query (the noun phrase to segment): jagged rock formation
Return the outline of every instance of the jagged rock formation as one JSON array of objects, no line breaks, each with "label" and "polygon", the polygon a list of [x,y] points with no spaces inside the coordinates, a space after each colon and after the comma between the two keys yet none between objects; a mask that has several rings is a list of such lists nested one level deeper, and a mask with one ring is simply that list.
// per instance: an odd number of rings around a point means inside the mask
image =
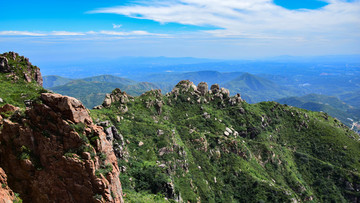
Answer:
[{"label": "jagged rock formation", "polygon": [[129,95],[126,94],[126,92],[122,92],[119,88],[117,88],[110,94],[106,94],[105,101],[104,99],[103,105],[104,107],[108,107],[111,106],[112,103],[119,101],[120,104],[126,104],[129,100]]},{"label": "jagged rock formation", "polygon": [[23,79],[24,81],[29,82],[35,81],[37,83],[41,86],[43,85],[43,81],[40,70],[37,66],[33,66],[29,61],[29,59],[19,55],[18,53],[11,52],[7,52],[9,53],[0,54],[0,73],[6,73],[7,77],[11,78],[15,81],[18,81],[19,79]]},{"label": "jagged rock formation", "polygon": [[197,87],[191,81],[187,80],[183,80],[178,83],[171,92],[166,95],[170,98],[170,103],[172,98],[176,100],[177,100],[179,95],[184,95],[184,93],[190,93],[191,96],[196,98],[194,100],[190,97],[185,98],[186,101],[193,103],[195,103],[195,101],[200,104],[201,103],[207,103],[216,99],[218,97],[223,105],[228,104],[235,105],[243,101],[239,93],[235,96],[230,98],[230,94],[229,90],[224,88],[220,88],[218,84],[213,84],[210,89],[211,90],[208,90],[208,86],[206,82],[200,82]]},{"label": "jagged rock formation", "polygon": [[56,94],[44,93],[41,97],[41,102],[33,103],[31,107],[26,110],[24,114],[14,108],[3,107],[0,111],[5,112],[0,134],[0,165],[8,176],[9,186],[15,191],[19,193],[22,199],[27,202],[123,202],[121,184],[119,178],[119,170],[111,141],[107,140],[106,134],[101,126],[94,125],[87,109],[76,99]]},{"label": "jagged rock formation", "polygon": [[1,183],[0,192],[0,203],[11,203],[15,200],[15,196],[13,192],[8,186],[7,181],[7,177],[3,169],[1,167],[0,169],[0,185]]}]

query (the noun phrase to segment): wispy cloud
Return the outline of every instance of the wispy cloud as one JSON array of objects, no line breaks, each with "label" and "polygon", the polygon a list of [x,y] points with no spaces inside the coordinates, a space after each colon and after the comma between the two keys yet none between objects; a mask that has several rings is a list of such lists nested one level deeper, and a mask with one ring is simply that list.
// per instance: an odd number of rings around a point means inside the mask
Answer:
[{"label": "wispy cloud", "polygon": [[85,34],[80,32],[76,32],[60,31],[54,31],[50,33],[49,34],[49,35],[60,36],[76,36],[85,35]]},{"label": "wispy cloud", "polygon": [[[56,37],[61,36],[68,37],[77,36],[81,37],[82,36],[88,39],[94,39],[93,36],[103,37],[110,36],[118,36],[131,37],[152,36],[168,38],[169,36],[168,34],[152,33],[146,31],[140,30],[130,31],[116,32],[118,31],[101,30],[103,31],[99,31],[77,32],[61,31],[43,32],[39,32],[17,31],[0,31],[0,36],[17,36],[48,37]],[[100,38],[95,38],[98,39]]]},{"label": "wispy cloud", "polygon": [[167,36],[164,34],[150,33],[146,31],[143,31],[139,30],[137,31],[124,32],[108,31],[92,32],[92,34],[98,34],[109,35],[126,36]]},{"label": "wispy cloud", "polygon": [[112,24],[114,29],[118,29],[119,28],[123,26],[120,24]]},{"label": "wispy cloud", "polygon": [[[356,0],[351,2],[340,0],[328,0],[329,4],[321,9],[313,10],[302,9],[300,10],[289,10],[274,4],[272,0],[173,0],[169,1],[161,0],[148,0],[137,4],[117,7],[101,8],[90,12],[95,13],[109,13],[125,15],[129,17],[141,19],[148,19],[163,23],[176,23],[190,25],[204,26],[208,25],[216,27],[222,30],[210,31],[205,32],[216,37],[235,37],[266,38],[270,39],[285,38],[291,39],[296,38],[311,38],[320,36],[331,39],[351,37],[360,30],[360,1]],[[355,38],[359,38],[358,33]]]},{"label": "wispy cloud", "polygon": [[7,36],[46,36],[46,34],[33,32],[23,31],[0,31],[0,35]]}]

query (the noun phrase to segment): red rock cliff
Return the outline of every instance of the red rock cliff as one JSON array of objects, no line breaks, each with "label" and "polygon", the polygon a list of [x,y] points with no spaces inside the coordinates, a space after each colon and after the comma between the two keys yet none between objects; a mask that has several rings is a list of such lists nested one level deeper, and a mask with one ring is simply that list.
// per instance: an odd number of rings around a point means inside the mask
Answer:
[{"label": "red rock cliff", "polygon": [[5,119],[1,118],[0,124],[2,129],[0,133],[0,165],[7,174],[9,185],[15,192],[19,193],[24,202],[123,202],[121,184],[119,178],[119,169],[117,165],[117,160],[113,151],[111,140],[107,140],[103,128],[94,124],[86,108],[77,99],[56,94],[44,93],[41,97],[41,102],[34,103],[31,108],[27,109],[24,114],[16,110],[10,118]]}]

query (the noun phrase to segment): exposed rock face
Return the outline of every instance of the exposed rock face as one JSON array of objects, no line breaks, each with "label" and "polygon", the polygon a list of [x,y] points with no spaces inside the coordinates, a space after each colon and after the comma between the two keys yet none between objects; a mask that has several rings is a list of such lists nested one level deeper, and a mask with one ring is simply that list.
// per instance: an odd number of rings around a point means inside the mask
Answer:
[{"label": "exposed rock face", "polygon": [[220,88],[218,84],[213,84],[210,89],[211,89],[211,92],[215,94],[219,92]]},{"label": "exposed rock face", "polygon": [[61,113],[63,117],[68,119],[75,123],[79,123],[80,122],[88,124],[91,124],[92,122],[87,109],[85,108],[81,102],[76,99],[72,97],[65,97],[59,94],[47,93],[42,93],[41,98],[44,102],[48,106],[54,110],[60,112],[62,112]]},{"label": "exposed rock face", "polygon": [[0,185],[1,183],[0,191],[0,203],[12,203],[15,198],[13,191],[8,187],[7,181],[7,177],[3,169],[1,167],[0,170]]},{"label": "exposed rock face", "polygon": [[[122,92],[119,88],[117,88],[110,94],[106,94],[105,98],[102,105],[104,107],[110,107],[113,103],[118,102],[119,102],[119,109],[122,113],[126,113],[128,110],[127,106],[126,105],[132,97],[128,95],[127,94],[126,92]],[[97,107],[98,109],[100,108],[98,107]]]},{"label": "exposed rock face", "polygon": [[231,105],[235,105],[243,101],[243,100],[240,95],[239,93],[234,96],[235,97],[230,98],[229,102],[230,102]]},{"label": "exposed rock face", "polygon": [[30,82],[34,81],[36,82],[41,86],[43,85],[43,81],[40,70],[37,66],[33,66],[29,61],[29,59],[22,56],[20,56],[16,53],[12,52],[7,52],[9,53],[0,54],[0,73],[9,73],[8,77],[14,78],[12,79],[17,80],[22,77],[26,82]]},{"label": "exposed rock face", "polygon": [[197,104],[203,103],[207,103],[217,98],[221,99],[219,104],[223,106],[228,104],[235,105],[243,101],[239,94],[234,97],[230,97],[230,93],[228,89],[220,88],[218,84],[215,84],[211,86],[210,90],[208,90],[208,86],[206,82],[201,82],[196,86],[188,80],[184,80],[179,82],[171,92],[166,94],[170,99],[168,101],[171,105],[172,99],[177,100],[179,96],[184,100],[193,104],[196,102]]},{"label": "exposed rock face", "polygon": [[19,193],[24,202],[123,202],[121,184],[119,178],[119,170],[116,157],[113,150],[112,142],[107,140],[103,127],[94,125],[85,107],[76,99],[55,94],[41,94],[43,104],[34,104],[25,112],[26,116],[18,117],[12,120],[4,119],[0,136],[0,164],[8,176],[9,185],[15,192]]},{"label": "exposed rock face", "polygon": [[194,85],[194,83],[188,80],[183,80],[179,82],[173,89],[171,93],[179,95],[177,94],[181,93],[179,91],[183,92],[192,91],[196,91],[197,89],[196,85]]},{"label": "exposed rock face", "polygon": [[10,66],[8,64],[8,59],[4,56],[0,56],[0,72],[7,73],[11,72],[10,71]]},{"label": "exposed rock face", "polygon": [[13,112],[20,109],[19,107],[16,107],[10,104],[6,104],[2,107],[0,107],[0,114],[3,113],[9,112]]},{"label": "exposed rock face", "polygon": [[200,82],[197,87],[198,91],[200,92],[201,96],[205,96],[205,95],[208,91],[208,84],[205,82]]}]

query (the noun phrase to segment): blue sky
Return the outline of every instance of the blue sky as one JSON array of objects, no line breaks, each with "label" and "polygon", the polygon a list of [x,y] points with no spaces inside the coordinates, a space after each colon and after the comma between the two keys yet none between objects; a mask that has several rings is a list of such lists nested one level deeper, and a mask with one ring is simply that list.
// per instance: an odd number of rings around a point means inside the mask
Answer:
[{"label": "blue sky", "polygon": [[24,1],[2,1],[0,16],[0,52],[13,50],[36,60],[66,60],[73,61],[96,57],[103,58],[116,58],[126,56],[158,56],[181,57],[188,56],[192,57],[234,59],[258,58],[282,55],[295,55],[302,56],[315,55],[360,54],[360,1],[328,0],[324,1],[312,0],[172,0],[108,0],[46,1],[42,0]]}]

